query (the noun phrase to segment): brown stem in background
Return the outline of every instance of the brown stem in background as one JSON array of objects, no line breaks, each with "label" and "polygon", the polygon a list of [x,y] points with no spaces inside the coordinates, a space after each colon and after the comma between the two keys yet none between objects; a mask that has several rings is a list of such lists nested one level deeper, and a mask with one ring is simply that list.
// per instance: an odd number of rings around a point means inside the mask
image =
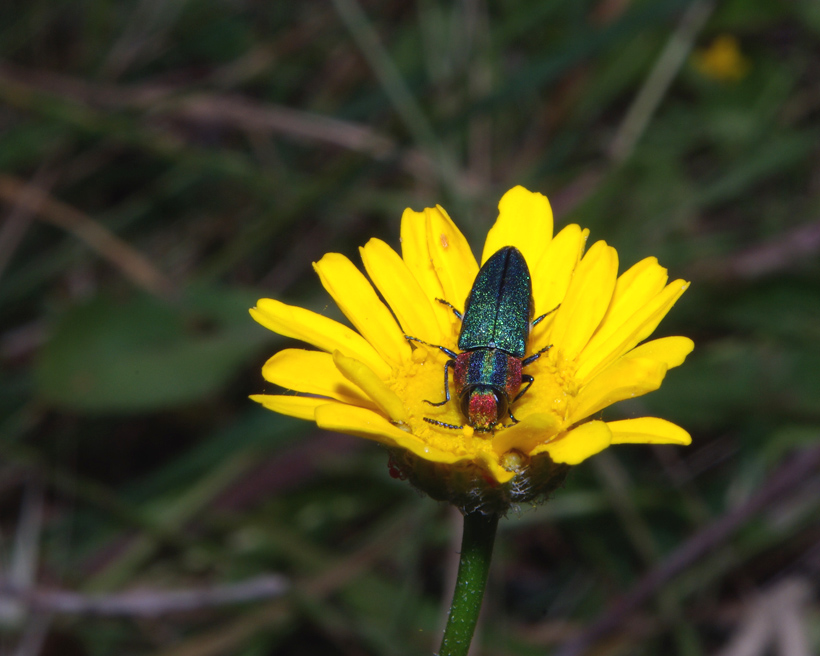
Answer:
[{"label": "brown stem in background", "polygon": [[651,571],[629,592],[612,603],[607,611],[576,637],[565,644],[558,652],[558,656],[583,656],[600,640],[608,636],[622,626],[630,615],[655,594],[656,590],[690,566],[716,546],[728,539],[737,529],[778,498],[801,485],[805,479],[820,468],[820,445],[799,453],[772,475],[765,486],[743,504],[719,518],[685,542],[664,560],[661,565]]},{"label": "brown stem in background", "polygon": [[36,215],[41,219],[73,234],[98,254],[124,273],[134,284],[155,295],[165,297],[171,294],[174,284],[152,264],[148,259],[103,226],[75,208],[53,198],[41,188],[10,175],[0,175],[0,200],[10,203]]},{"label": "brown stem in background", "polygon": [[737,280],[752,280],[792,268],[800,261],[814,257],[820,252],[820,221],[815,221],[791,229],[772,239],[760,244],[730,255],[700,263],[695,264],[693,274],[702,279],[712,279],[722,282]]},{"label": "brown stem in background", "polygon": [[31,610],[52,613],[105,616],[155,617],[172,613],[187,612],[226,605],[273,599],[281,596],[289,590],[289,583],[284,577],[276,575],[266,575],[231,584],[210,587],[173,590],[144,590],[107,594],[85,594],[63,590],[29,589],[6,583],[0,583],[0,597],[10,598],[25,605]]}]

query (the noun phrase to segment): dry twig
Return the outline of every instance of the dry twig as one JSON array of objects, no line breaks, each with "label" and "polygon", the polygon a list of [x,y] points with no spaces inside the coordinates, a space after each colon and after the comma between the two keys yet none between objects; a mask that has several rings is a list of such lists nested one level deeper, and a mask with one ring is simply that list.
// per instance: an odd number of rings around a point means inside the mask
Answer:
[{"label": "dry twig", "polygon": [[775,652],[778,656],[810,656],[802,612],[806,603],[811,597],[811,586],[806,580],[789,577],[761,594],[759,598],[750,604],[745,618],[730,642],[717,656],[763,656],[773,644],[779,647]]},{"label": "dry twig", "polygon": [[0,597],[10,598],[25,605],[32,610],[51,613],[104,616],[155,617],[173,613],[188,612],[227,605],[278,598],[285,594],[290,588],[287,578],[277,575],[266,575],[231,584],[210,587],[174,590],[138,590],[119,593],[91,595],[62,590],[29,589],[6,583],[0,583]]},{"label": "dry twig", "polygon": [[75,208],[53,198],[41,189],[18,178],[7,175],[0,175],[0,199],[20,207],[36,215],[41,219],[72,233],[122,272],[137,285],[151,293],[160,296],[170,295],[174,284],[146,258],[103,226]]},{"label": "dry twig", "polygon": [[594,644],[617,630],[633,612],[654,595],[656,590],[689,567],[716,546],[729,538],[735,531],[769,504],[800,486],[805,479],[820,468],[820,445],[803,452],[793,458],[772,475],[767,484],[743,504],[714,521],[685,542],[657,567],[649,572],[632,590],[612,603],[607,611],[575,638],[564,645],[557,656],[581,656],[589,651]]},{"label": "dry twig", "polygon": [[703,278],[713,278],[724,281],[739,280],[752,280],[792,268],[796,263],[816,256],[820,251],[820,221],[815,221],[789,230],[771,241],[752,247],[720,260],[700,264],[695,271]]},{"label": "dry twig", "polygon": [[0,65],[0,86],[3,97],[15,104],[26,104],[26,99],[32,94],[42,94],[93,107],[112,109],[135,109],[149,112],[152,117],[160,116],[223,126],[245,131],[268,134],[273,133],[328,144],[363,153],[377,159],[397,157],[406,170],[414,174],[431,169],[433,165],[428,156],[417,150],[409,150],[400,155],[398,144],[392,139],[365,125],[268,103],[259,103],[235,94],[188,93],[176,86],[149,84],[122,86],[90,83],[84,80],[44,71],[30,70],[4,63]]}]

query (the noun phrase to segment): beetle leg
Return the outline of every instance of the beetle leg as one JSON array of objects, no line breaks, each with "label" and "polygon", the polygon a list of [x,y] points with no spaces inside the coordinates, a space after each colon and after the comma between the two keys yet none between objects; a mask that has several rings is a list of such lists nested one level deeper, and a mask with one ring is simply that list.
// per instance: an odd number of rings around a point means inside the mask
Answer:
[{"label": "beetle leg", "polygon": [[540,350],[534,354],[526,358],[521,361],[522,367],[526,366],[530,364],[539,359],[542,354],[545,353],[551,349],[553,345],[551,344]]},{"label": "beetle leg", "polygon": [[462,425],[455,425],[446,423],[433,419],[427,417],[423,417],[423,420],[428,423],[434,425],[446,428],[457,430],[463,429],[465,427]]},{"label": "beetle leg", "polygon": [[443,346],[430,344],[419,339],[408,335],[404,335],[405,339],[438,349],[447,354],[450,358],[455,359],[458,357],[458,354],[451,350]]},{"label": "beetle leg", "polygon": [[[522,374],[522,383],[526,382],[527,384],[525,388],[518,393],[510,404],[510,406],[523,396],[524,393],[527,392],[534,382],[534,378],[530,375],[526,374]],[[509,410],[510,417],[514,419],[512,415],[511,410]],[[517,423],[517,420],[514,421]]]},{"label": "beetle leg", "polygon": [[[526,374],[522,374],[521,378],[523,383],[527,383],[526,387],[517,394],[514,398],[510,404],[507,409],[509,416],[513,423],[513,425],[519,423],[519,420],[513,415],[511,407],[523,394],[527,392],[534,382],[534,378],[530,375]],[[505,428],[510,427],[505,425]]]},{"label": "beetle leg", "polygon": [[555,308],[541,315],[531,322],[531,327],[533,327],[539,323],[549,315],[556,311],[560,307],[559,303]]},{"label": "beetle leg", "polygon": [[424,402],[432,406],[440,407],[444,405],[450,401],[449,382],[449,371],[450,367],[455,365],[455,360],[449,360],[445,363],[444,372],[444,378],[445,400],[441,402],[437,403],[432,402],[428,400],[424,400]]},{"label": "beetle leg", "polygon": [[463,319],[462,313],[454,307],[454,306],[444,299],[436,298],[435,300],[450,308],[460,321]]}]

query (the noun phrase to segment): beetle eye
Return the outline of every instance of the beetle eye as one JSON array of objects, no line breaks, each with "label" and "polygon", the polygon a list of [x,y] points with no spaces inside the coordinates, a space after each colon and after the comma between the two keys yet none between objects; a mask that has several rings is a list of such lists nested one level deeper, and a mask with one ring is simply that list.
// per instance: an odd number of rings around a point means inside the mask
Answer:
[{"label": "beetle eye", "polygon": [[507,411],[507,402],[503,395],[500,395],[493,391],[493,395],[495,399],[497,411],[496,412],[497,419],[500,420],[506,415]]},{"label": "beetle eye", "polygon": [[471,405],[470,401],[472,394],[468,392],[467,394],[463,394],[460,400],[461,410],[462,414],[466,417],[470,417],[470,405]]}]

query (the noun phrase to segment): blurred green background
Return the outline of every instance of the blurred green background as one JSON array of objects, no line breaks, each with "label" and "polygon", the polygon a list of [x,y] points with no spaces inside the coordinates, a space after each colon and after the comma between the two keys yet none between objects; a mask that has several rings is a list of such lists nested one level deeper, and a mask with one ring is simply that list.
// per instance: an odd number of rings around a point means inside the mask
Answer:
[{"label": "blurred green background", "polygon": [[[595,654],[806,655],[820,651],[816,581],[820,563],[820,473],[812,467],[754,513],[736,515],[798,451],[811,454],[820,434],[820,140],[820,4],[816,0],[695,2],[660,0],[399,2],[332,0],[300,3],[211,0],[35,0],[0,5],[0,552],[2,562],[0,650],[10,654],[161,656],[422,655],[435,650],[456,562],[459,518],[388,475],[382,448],[260,410],[246,396],[271,389],[260,376],[262,362],[286,342],[252,322],[246,309],[267,295],[338,317],[310,265],[331,249],[358,259],[357,247],[375,235],[397,247],[400,212],[441,203],[479,250],[502,193],[517,183],[550,196],[559,227],[575,221],[619,249],[622,270],[649,254],[693,284],[657,332],[692,336],[697,350],[658,392],[607,411],[608,418],[656,414],[686,427],[694,436],[691,448],[619,446],[574,469],[551,503],[503,520],[476,653],[504,656],[557,653],[674,553],[713,526],[731,526],[678,575],[662,582],[596,648]],[[96,593],[201,589],[273,574],[285,574],[295,591],[287,596],[152,617],[101,617],[20,603],[28,588]],[[756,616],[772,619],[754,651],[740,652],[738,645]]]}]

